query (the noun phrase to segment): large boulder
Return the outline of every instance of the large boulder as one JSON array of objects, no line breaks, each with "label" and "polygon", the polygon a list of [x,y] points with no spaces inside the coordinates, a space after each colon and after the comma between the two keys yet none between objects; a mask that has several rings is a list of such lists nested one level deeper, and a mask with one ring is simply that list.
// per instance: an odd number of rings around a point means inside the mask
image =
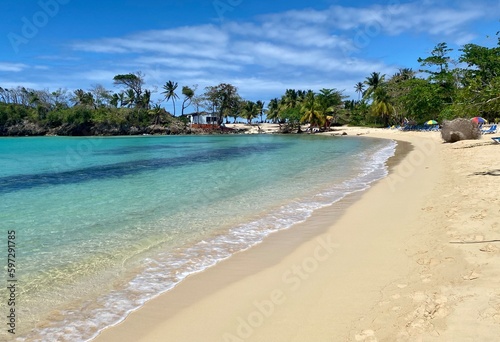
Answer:
[{"label": "large boulder", "polygon": [[481,136],[481,132],[477,124],[468,119],[461,118],[450,121],[444,121],[442,126],[441,133],[442,138],[445,142],[452,143],[462,140],[470,140],[479,139]]}]

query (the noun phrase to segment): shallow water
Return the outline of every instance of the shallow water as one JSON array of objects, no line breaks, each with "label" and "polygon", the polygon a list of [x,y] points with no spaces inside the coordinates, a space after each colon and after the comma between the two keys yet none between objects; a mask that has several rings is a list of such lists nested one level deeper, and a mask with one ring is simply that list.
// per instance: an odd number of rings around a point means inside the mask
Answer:
[{"label": "shallow water", "polygon": [[[86,341],[107,326],[114,324],[149,299],[173,287],[189,274],[201,271],[236,252],[251,247],[272,232],[289,227],[306,219],[314,210],[334,203],[349,193],[366,189],[371,182],[386,175],[385,161],[395,152],[395,142],[367,138],[310,136],[246,135],[242,136],[187,136],[83,138],[57,137],[29,138],[8,138],[0,140],[0,220],[5,236],[8,230],[16,230],[18,287],[16,336],[21,340]],[[0,291],[2,317],[8,313],[6,288]],[[3,328],[0,338],[8,333]]]}]

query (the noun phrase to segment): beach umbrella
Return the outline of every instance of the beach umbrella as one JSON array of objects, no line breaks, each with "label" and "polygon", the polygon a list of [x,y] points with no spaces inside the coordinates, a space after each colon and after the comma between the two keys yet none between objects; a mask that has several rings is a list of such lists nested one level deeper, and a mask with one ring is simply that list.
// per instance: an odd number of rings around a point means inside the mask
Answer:
[{"label": "beach umbrella", "polygon": [[430,120],[424,123],[427,125],[437,125],[438,123],[438,122],[434,120]]},{"label": "beach umbrella", "polygon": [[484,118],[480,117],[475,117],[471,119],[471,121],[478,124],[482,124],[486,123],[486,120]]}]

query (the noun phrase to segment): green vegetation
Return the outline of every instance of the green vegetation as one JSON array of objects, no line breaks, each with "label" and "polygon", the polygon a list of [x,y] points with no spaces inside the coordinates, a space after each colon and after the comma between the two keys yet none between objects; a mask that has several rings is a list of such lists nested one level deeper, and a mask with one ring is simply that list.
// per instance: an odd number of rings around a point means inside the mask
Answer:
[{"label": "green vegetation", "polygon": [[175,92],[178,86],[178,83],[169,80],[163,87],[165,91],[161,93],[164,94],[165,98],[166,102],[167,101],[171,100],[173,105],[174,111],[174,117],[175,115],[175,99],[178,99],[179,97]]},{"label": "green vegetation", "polygon": [[46,90],[37,90],[20,87],[9,89],[0,88],[0,135],[43,135],[48,134],[71,135],[113,134],[170,133],[188,132],[187,125],[190,121],[184,114],[185,109],[191,105],[199,112],[201,107],[216,116],[219,124],[229,117],[246,117],[249,121],[264,113],[264,102],[245,101],[238,95],[237,88],[229,84],[222,84],[205,88],[205,93],[196,95],[197,86],[182,86],[182,115],[175,118],[175,100],[180,98],[176,91],[179,83],[172,81],[167,81],[163,87],[164,101],[171,101],[174,109],[173,116],[158,103],[152,104],[151,97],[152,91],[145,88],[144,76],[138,72],[118,75],[113,78],[114,84],[123,90],[116,93],[105,89],[102,85],[95,85],[88,91],[77,89],[71,93],[61,89],[51,93]]},{"label": "green vegetation", "polygon": [[[318,91],[287,89],[280,98],[271,99],[267,104],[260,100],[253,102],[241,98],[236,87],[226,83],[206,87],[203,94],[197,94],[197,86],[182,86],[182,98],[177,93],[178,83],[170,80],[163,86],[163,101],[171,101],[174,109],[173,117],[160,106],[161,101],[153,105],[151,99],[153,91],[145,88],[144,76],[141,72],[117,75],[113,78],[114,84],[122,90],[116,93],[96,84],[89,90],[78,89],[70,93],[62,89],[52,92],[21,87],[6,89],[0,87],[0,135],[19,134],[20,130],[8,131],[12,126],[31,125],[37,127],[33,134],[53,133],[53,129],[64,127],[69,129],[55,130],[56,134],[107,134],[97,127],[112,127],[114,133],[139,134],[141,129],[128,132],[131,127],[141,128],[153,125],[164,127],[180,127],[181,131],[186,127],[185,109],[191,106],[199,113],[201,109],[215,116],[219,125],[231,118],[236,121],[240,118],[245,118],[249,124],[258,117],[262,123],[265,114],[266,120],[284,125],[284,131],[300,131],[303,123],[320,129],[342,124],[381,126],[400,124],[405,121],[420,123],[433,119],[441,122],[446,119],[480,116],[490,121],[500,121],[500,37],[496,46],[491,48],[469,43],[459,50],[461,54],[456,62],[450,56],[452,49],[445,43],[440,43],[431,51],[430,56],[418,59],[422,69],[417,72],[403,67],[390,77],[374,71],[363,81],[358,82],[353,86],[358,99],[349,99],[338,89],[322,89]],[[175,118],[176,99],[181,101],[181,117]]]},{"label": "green vegetation", "polygon": [[292,129],[297,128],[299,122],[306,123],[316,126],[335,124],[348,124],[386,127],[390,125],[406,122],[424,123],[429,120],[443,121],[461,117],[481,116],[491,122],[500,120],[500,37],[496,47],[491,48],[468,43],[463,47],[458,61],[454,61],[449,55],[452,50],[444,43],[439,43],[426,58],[417,58],[423,69],[418,71],[422,77],[417,77],[417,72],[407,68],[401,68],[391,78],[374,71],[362,82],[358,82],[353,86],[358,96],[357,100],[346,100],[341,91],[334,89],[323,89],[318,92],[288,89],[282,97],[273,99],[268,103],[267,118],[273,122],[286,123]]},{"label": "green vegetation", "polygon": [[334,89],[321,89],[318,94],[310,90],[305,91],[301,90],[287,89],[285,93],[280,99],[276,98],[270,100],[267,110],[267,119],[273,122],[287,125],[285,131],[289,131],[297,129],[297,132],[301,132],[300,124],[309,123],[311,127],[316,127],[320,128],[346,121],[348,110],[344,102],[346,98],[341,91]]}]

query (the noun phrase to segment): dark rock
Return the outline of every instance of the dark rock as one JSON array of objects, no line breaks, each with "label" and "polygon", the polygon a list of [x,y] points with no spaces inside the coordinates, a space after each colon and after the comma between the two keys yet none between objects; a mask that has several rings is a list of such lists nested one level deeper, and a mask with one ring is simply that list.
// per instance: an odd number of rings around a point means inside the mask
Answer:
[{"label": "dark rock", "polygon": [[468,119],[460,118],[449,121],[444,121],[441,132],[442,139],[446,142],[453,143],[462,140],[470,140],[479,139],[481,136],[481,132],[477,124]]},{"label": "dark rock", "polygon": [[5,127],[0,128],[0,134],[4,136],[41,136],[45,135],[48,131],[45,127],[42,127],[37,124],[26,121],[11,126]]},{"label": "dark rock", "polygon": [[160,125],[149,125],[146,130],[147,134],[162,134],[162,135],[166,134],[167,130],[164,126]]}]

